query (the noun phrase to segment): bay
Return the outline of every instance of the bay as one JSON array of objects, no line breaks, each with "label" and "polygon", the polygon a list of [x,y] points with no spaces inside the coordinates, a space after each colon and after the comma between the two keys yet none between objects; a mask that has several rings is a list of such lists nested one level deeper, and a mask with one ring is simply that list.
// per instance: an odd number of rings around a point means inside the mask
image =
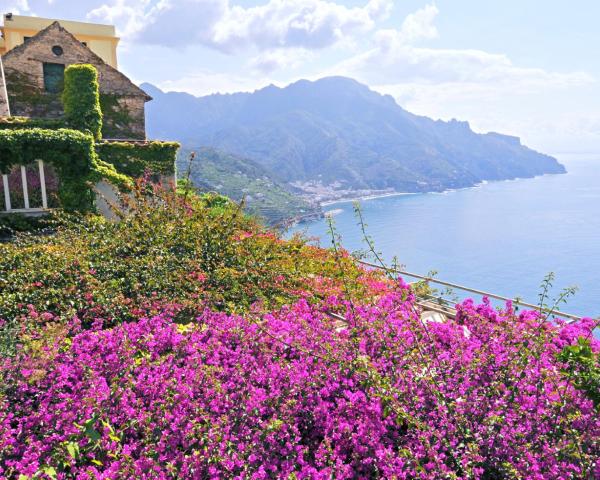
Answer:
[{"label": "bay", "polygon": [[[600,317],[600,154],[594,155],[556,155],[568,170],[567,174],[489,183],[472,188],[449,192],[393,196],[359,201],[368,232],[387,262],[396,256],[408,271],[423,274],[437,270],[437,278],[512,298],[517,297],[537,305],[540,285],[545,275],[554,271],[555,279],[551,299],[558,296],[563,288],[576,285],[579,290],[559,309],[576,315]],[[332,213],[336,230],[341,235],[343,246],[352,251],[366,248],[351,202],[331,204],[324,209]],[[323,246],[330,246],[327,221],[319,221],[294,227],[294,231],[301,231]]]}]

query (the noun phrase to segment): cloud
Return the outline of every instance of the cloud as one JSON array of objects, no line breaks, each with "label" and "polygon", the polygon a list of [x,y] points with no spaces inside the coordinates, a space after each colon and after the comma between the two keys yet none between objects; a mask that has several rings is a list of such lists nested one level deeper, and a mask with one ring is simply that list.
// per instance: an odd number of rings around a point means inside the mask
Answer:
[{"label": "cloud", "polygon": [[264,4],[252,7],[232,6],[228,0],[161,0],[154,2],[147,0],[114,0],[90,11],[87,18],[109,21],[123,27],[123,36],[133,38],[140,42],[177,48],[193,45],[202,45],[228,52],[243,50],[250,46],[263,50],[290,48],[318,49],[333,45],[345,38],[372,30],[378,21],[388,17],[393,4],[391,0],[370,0],[362,7],[348,7],[328,0],[270,0]]},{"label": "cloud", "polygon": [[436,38],[440,35],[434,23],[439,11],[434,5],[428,5],[406,17],[400,29],[383,29],[376,31],[373,37],[373,48],[343,61],[333,69],[338,73],[357,77],[372,84],[413,83],[417,82],[426,84],[469,83],[516,83],[516,87],[535,87],[541,85],[569,86],[583,84],[593,80],[585,72],[559,73],[548,72],[538,68],[516,67],[506,55],[491,53],[475,49],[459,49],[427,48],[416,45],[421,41]]},{"label": "cloud", "polygon": [[371,49],[356,55],[341,62],[333,68],[334,73],[356,77],[370,84],[382,85],[403,84],[445,85],[454,83],[471,85],[478,84],[507,86],[511,88],[528,89],[551,85],[561,87],[582,85],[594,81],[591,76],[583,72],[556,73],[537,68],[515,66],[506,55],[491,53],[475,49],[425,48],[417,44],[422,41],[436,38],[440,35],[433,21],[440,11],[433,5],[428,5],[407,16],[400,29],[381,29],[375,32]]},{"label": "cloud", "polygon": [[119,26],[119,33],[124,37],[128,37],[134,34],[144,26],[145,9],[150,5],[148,1],[140,0],[136,1],[126,0],[115,0],[110,4],[104,4],[88,12],[87,17],[88,20],[100,20],[111,24],[115,24]]},{"label": "cloud", "polygon": [[435,5],[428,5],[407,16],[403,23],[400,31],[398,32],[400,36],[395,41],[408,42],[412,42],[424,39],[430,39],[437,38],[439,34],[437,29],[433,22],[439,11]]},{"label": "cloud", "polygon": [[297,48],[295,49],[275,49],[266,51],[254,57],[248,62],[248,66],[253,70],[260,73],[267,74],[280,69],[292,69],[297,68],[302,65],[305,61],[313,57],[312,52],[306,49]]},{"label": "cloud", "polygon": [[326,74],[345,75],[366,83],[376,90],[393,96],[402,106],[415,113],[443,119],[459,118],[469,120],[473,127],[480,131],[494,130],[522,136],[533,145],[543,150],[548,146],[555,149],[559,142],[555,138],[560,138],[563,145],[591,144],[600,137],[593,129],[598,125],[596,116],[586,116],[586,112],[599,108],[600,101],[594,101],[597,82],[593,76],[583,71],[558,72],[527,66],[516,65],[507,55],[475,49],[433,48],[421,45],[425,41],[439,37],[434,21],[439,12],[435,6],[429,5],[407,16],[399,29],[381,29],[375,32],[369,49],[344,60],[330,69]]},{"label": "cloud", "polygon": [[250,92],[266,86],[268,82],[263,77],[245,76],[239,76],[214,72],[205,70],[206,71],[199,71],[176,80],[171,80],[157,83],[163,91],[181,91],[190,93],[197,96],[202,96],[217,93],[223,93]]},{"label": "cloud", "polygon": [[1,13],[12,13],[16,15],[23,14],[31,14],[32,12],[28,0],[16,0],[1,8],[3,9]]}]

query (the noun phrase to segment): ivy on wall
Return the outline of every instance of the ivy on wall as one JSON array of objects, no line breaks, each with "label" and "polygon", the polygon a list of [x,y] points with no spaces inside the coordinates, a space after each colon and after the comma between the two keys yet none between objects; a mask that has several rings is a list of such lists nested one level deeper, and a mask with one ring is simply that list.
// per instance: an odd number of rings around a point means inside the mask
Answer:
[{"label": "ivy on wall", "polygon": [[99,142],[95,144],[96,151],[100,159],[114,166],[116,170],[132,177],[140,177],[147,171],[156,174],[170,176],[175,174],[175,163],[177,151],[179,148],[179,144],[175,142],[166,142],[153,141],[142,143],[118,142]]},{"label": "ivy on wall", "polygon": [[62,106],[60,94],[54,94],[46,92],[25,73],[6,68],[5,73],[6,86],[8,95],[9,103],[11,106],[11,111],[23,115],[29,115],[49,117],[55,117],[62,114]]},{"label": "ivy on wall", "polygon": [[0,173],[9,173],[15,165],[26,165],[40,159],[54,167],[60,180],[58,193],[61,205],[65,210],[78,211],[94,210],[94,184],[104,179],[121,190],[128,190],[133,186],[132,177],[140,177],[147,172],[160,175],[175,175],[175,157],[180,144],[173,142],[149,142],[141,143],[119,142],[100,142],[103,121],[96,68],[92,65],[76,64],[65,69],[65,81],[62,99],[64,103],[65,119],[32,119],[24,117],[12,117],[0,119]]},{"label": "ivy on wall", "polygon": [[99,94],[98,73],[94,66],[87,64],[73,64],[66,68],[64,74],[64,87],[62,97],[66,121],[69,126],[78,130],[85,131],[89,131],[95,139],[101,139],[102,121],[102,112],[100,107]]},{"label": "ivy on wall", "polygon": [[138,135],[132,127],[135,120],[130,114],[129,110],[124,106],[119,103],[119,96],[115,94],[100,93],[100,104],[103,117],[102,136],[105,138],[136,138]]},{"label": "ivy on wall", "polygon": [[113,166],[99,159],[94,149],[94,139],[90,134],[68,129],[49,130],[45,129],[35,128],[31,129],[0,130],[0,173],[7,174],[15,165],[26,165],[40,159],[54,167],[60,179],[59,189],[58,193],[62,207],[66,210],[89,211],[94,208],[94,198],[92,187],[96,182],[103,178],[122,189],[130,188],[132,184],[131,179],[115,170]]},{"label": "ivy on wall", "polygon": [[66,123],[64,119],[40,118],[33,118],[17,116],[13,117],[4,117],[0,118],[0,130],[30,129],[34,128],[53,129],[66,128]]}]

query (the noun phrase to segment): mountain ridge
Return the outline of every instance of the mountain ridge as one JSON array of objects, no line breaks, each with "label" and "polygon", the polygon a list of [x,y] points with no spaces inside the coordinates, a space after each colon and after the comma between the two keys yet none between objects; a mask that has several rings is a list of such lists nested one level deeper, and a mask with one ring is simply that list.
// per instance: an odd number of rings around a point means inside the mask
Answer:
[{"label": "mountain ridge", "polygon": [[468,122],[435,120],[405,111],[390,95],[381,95],[355,80],[344,77],[326,77],[315,81],[300,80],[285,87],[269,86],[251,93],[217,94],[201,97],[179,92],[164,92],[148,83],[141,87],[155,99],[147,105],[147,128],[151,137],[177,140],[186,145],[204,145],[254,160],[271,171],[284,181],[305,189],[309,186],[320,185],[326,189],[334,185],[347,190],[371,189],[404,192],[436,191],[472,186],[485,180],[489,181],[528,177],[549,173],[564,173],[565,169],[556,159],[523,146],[518,138],[494,132],[483,134],[473,132]]}]

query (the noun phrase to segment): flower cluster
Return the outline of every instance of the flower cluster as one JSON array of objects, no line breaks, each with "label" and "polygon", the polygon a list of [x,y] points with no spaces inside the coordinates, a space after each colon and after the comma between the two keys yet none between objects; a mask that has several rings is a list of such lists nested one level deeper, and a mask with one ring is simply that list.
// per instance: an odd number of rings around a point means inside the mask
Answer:
[{"label": "flower cluster", "polygon": [[[502,310],[468,301],[459,306],[457,320],[423,323],[410,288],[400,282],[373,304],[353,304],[336,295],[312,304],[302,300],[268,314],[231,315],[207,309],[197,318],[176,322],[166,313],[98,331],[82,330],[76,322],[70,326],[74,335],[48,349],[47,359],[34,359],[25,351],[2,365],[5,386],[0,391],[0,475],[9,478],[153,479],[180,478],[425,478],[590,478],[600,472],[594,463],[600,454],[600,421],[592,401],[565,376],[557,353],[583,336],[591,339],[591,321],[570,325],[549,323],[536,312],[516,313],[509,304]],[[345,321],[328,316],[327,311],[343,312]],[[595,353],[600,347],[592,338]]]}]

